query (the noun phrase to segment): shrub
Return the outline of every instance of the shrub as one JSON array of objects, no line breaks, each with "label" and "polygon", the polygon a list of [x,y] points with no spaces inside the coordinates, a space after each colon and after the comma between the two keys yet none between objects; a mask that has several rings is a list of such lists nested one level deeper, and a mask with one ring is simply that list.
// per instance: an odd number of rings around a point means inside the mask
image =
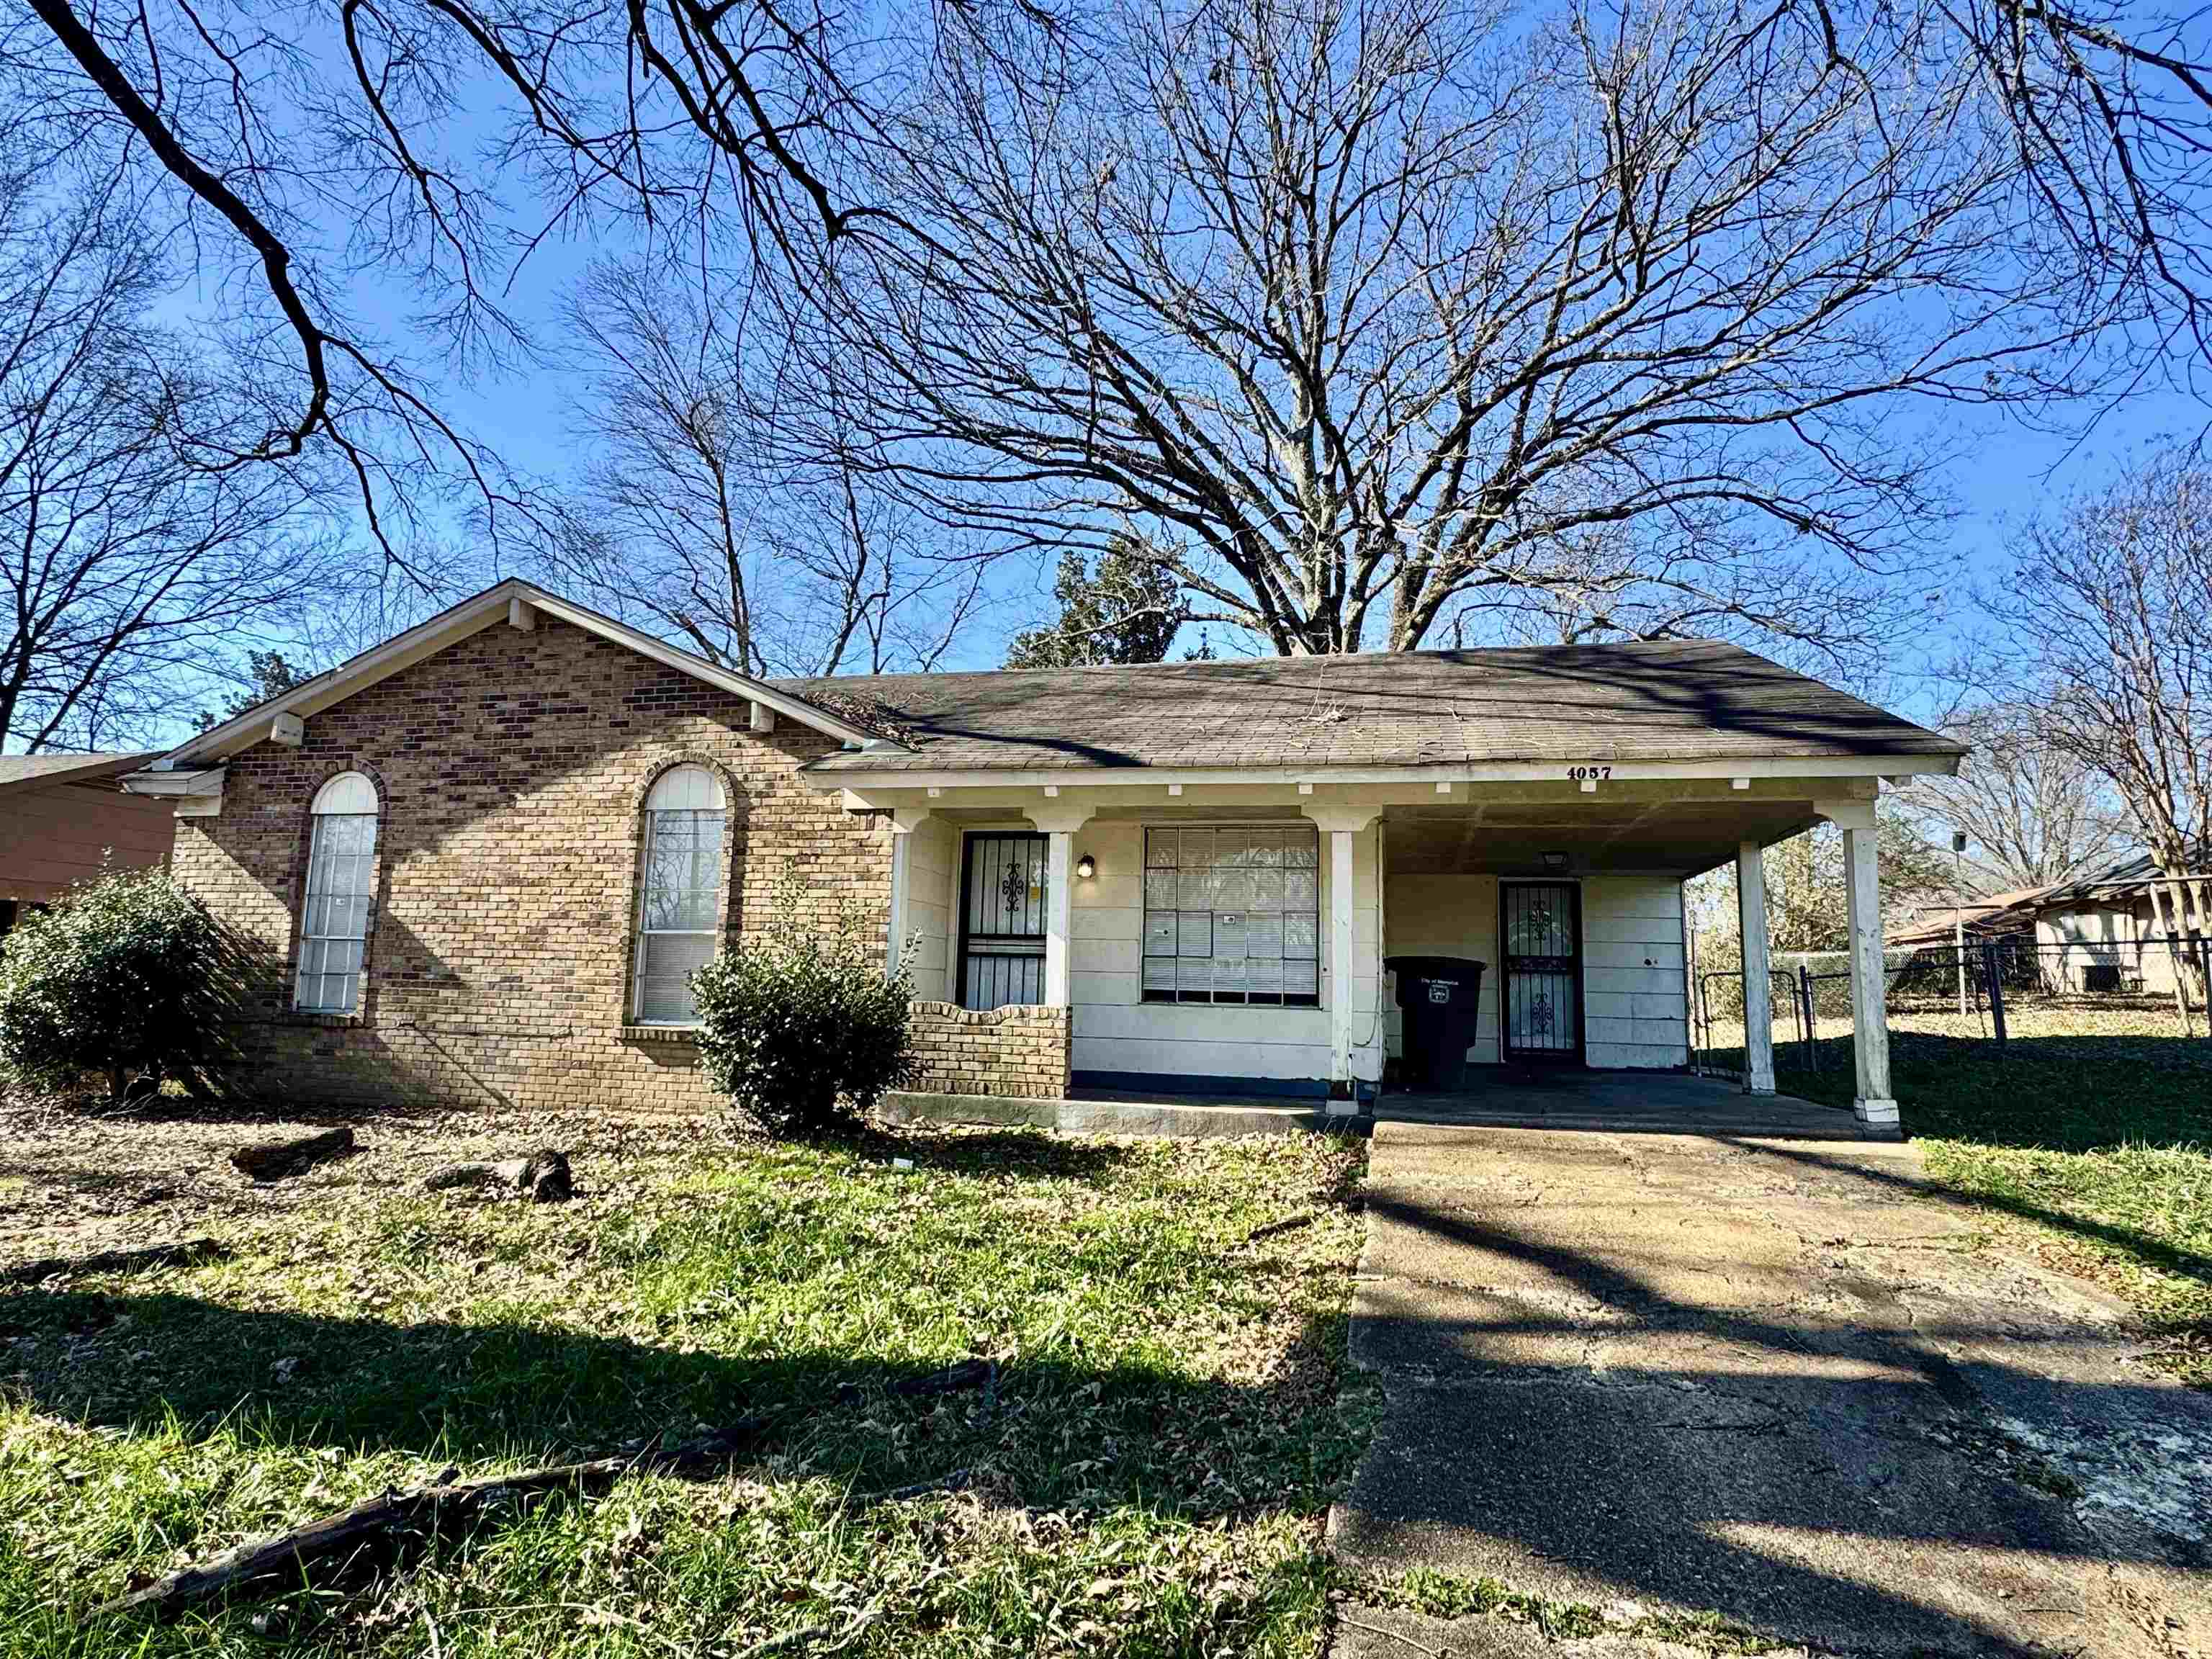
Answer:
[{"label": "shrub", "polygon": [[44,1088],[65,1089],[89,1073],[104,1076],[117,1099],[134,1078],[194,1077],[216,1055],[225,1012],[220,929],[205,907],[159,870],[110,873],[75,889],[52,912],[26,915],[0,949],[0,1061],[19,1079]]},{"label": "shrub", "polygon": [[888,975],[848,910],[842,912],[836,930],[825,935],[801,925],[795,881],[780,883],[773,923],[763,937],[728,950],[697,970],[691,981],[698,1010],[700,1051],[710,1079],[735,1104],[775,1133],[805,1135],[853,1124],[887,1091],[909,1078],[909,983],[904,974]]}]

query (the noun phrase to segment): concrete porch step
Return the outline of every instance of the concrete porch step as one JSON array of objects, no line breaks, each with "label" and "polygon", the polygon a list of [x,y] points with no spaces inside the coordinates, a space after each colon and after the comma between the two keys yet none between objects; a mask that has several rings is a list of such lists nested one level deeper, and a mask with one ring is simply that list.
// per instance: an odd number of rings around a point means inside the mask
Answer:
[{"label": "concrete porch step", "polygon": [[1261,1098],[1213,1098],[1179,1100],[1101,1095],[1083,1097],[1033,1098],[897,1091],[884,1096],[879,1110],[890,1122],[1027,1126],[1066,1133],[1192,1138],[1303,1133],[1364,1124],[1362,1118],[1327,1115],[1321,1102],[1273,1103]]}]

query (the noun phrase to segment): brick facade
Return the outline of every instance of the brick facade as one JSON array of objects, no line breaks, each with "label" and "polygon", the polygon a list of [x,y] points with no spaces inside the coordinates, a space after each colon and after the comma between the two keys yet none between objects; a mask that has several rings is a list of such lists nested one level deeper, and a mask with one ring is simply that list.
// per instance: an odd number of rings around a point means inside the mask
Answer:
[{"label": "brick facade", "polygon": [[913,1004],[911,1036],[919,1071],[910,1087],[919,1092],[1059,1099],[1066,1096],[1070,1086],[1070,1011],[1065,1008],[1020,1006],[977,1012],[945,1002],[919,1001]]},{"label": "brick facade", "polygon": [[[837,742],[782,719],[770,733],[750,732],[746,701],[582,630],[541,617],[534,630],[489,627],[308,718],[301,748],[258,744],[229,763],[218,817],[177,819],[173,870],[255,946],[270,981],[240,1041],[247,1060],[240,1086],[264,1098],[321,1103],[462,1103],[509,1108],[714,1109],[690,1042],[627,1027],[642,800],[662,771],[688,761],[719,769],[729,797],[724,921],[731,939],[765,925],[781,872],[793,870],[815,926],[840,926],[841,911],[878,942],[888,926],[890,827],[804,785],[795,769]],[[377,902],[358,1012],[345,1018],[289,1012],[295,920],[304,890],[311,800],[322,781],[348,769],[370,776],[380,794]]]}]

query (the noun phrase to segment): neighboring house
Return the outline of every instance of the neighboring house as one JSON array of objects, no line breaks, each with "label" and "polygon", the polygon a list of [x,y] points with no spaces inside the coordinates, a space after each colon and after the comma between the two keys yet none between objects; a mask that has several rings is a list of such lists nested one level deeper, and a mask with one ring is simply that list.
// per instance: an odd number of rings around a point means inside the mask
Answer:
[{"label": "neighboring house", "polygon": [[[2148,854],[2135,854],[2091,876],[2039,888],[2015,890],[1969,902],[1960,912],[1969,946],[1986,940],[2007,945],[2007,980],[2065,993],[2170,994],[2173,992],[2175,954],[2159,925],[2150,891],[2158,872]],[[1893,934],[1887,941],[1891,951],[1950,948],[1955,936],[1948,906],[1922,906],[1911,926]],[[2196,865],[2212,872],[2212,860],[2199,855]],[[2212,881],[2211,872],[2190,878],[2197,882]]]},{"label": "neighboring house", "polygon": [[24,910],[47,907],[76,883],[94,878],[104,870],[160,866],[168,856],[172,838],[169,815],[161,803],[125,793],[118,780],[155,758],[148,754],[49,754],[0,757],[0,935],[11,929]]},{"label": "neighboring house", "polygon": [[[1873,814],[1881,777],[1954,770],[1960,745],[1732,646],[1699,641],[768,682],[738,674],[513,580],[179,746],[129,781],[175,806],[177,875],[284,963],[286,983],[248,1035],[264,1090],[290,1098],[486,1099],[521,1108],[708,1104],[688,1031],[690,969],[769,921],[781,875],[797,876],[808,925],[831,926],[842,906],[914,980],[923,1086],[949,1092],[1058,1096],[1076,1086],[1352,1096],[1370,1091],[1397,1039],[1387,957],[1443,953],[1486,963],[1472,1058],[1613,1068],[1686,1064],[1682,879],[1736,859],[1755,937],[1764,939],[1758,848],[1826,818],[1844,825],[1861,980],[1881,983]],[[1879,997],[1858,1028],[1861,1115],[1893,1122]],[[1771,1089],[1771,1058],[1754,1039],[1750,1085]]]},{"label": "neighboring house", "polygon": [[1891,951],[1954,945],[1961,928],[1970,946],[1984,941],[2024,937],[2033,933],[2032,920],[2015,907],[2046,890],[2038,888],[2012,890],[1954,905],[1932,902],[1914,905],[1905,925],[1889,933],[1886,943]]},{"label": "neighboring house", "polygon": [[[2153,906],[2152,886],[2160,878],[2149,855],[2138,854],[2090,877],[2045,889],[2014,904],[2014,914],[2033,925],[2039,967],[2047,982],[2069,992],[2172,994],[2175,985],[2175,952]],[[2193,861],[2199,880],[2212,881],[2212,861],[2200,847]]]}]

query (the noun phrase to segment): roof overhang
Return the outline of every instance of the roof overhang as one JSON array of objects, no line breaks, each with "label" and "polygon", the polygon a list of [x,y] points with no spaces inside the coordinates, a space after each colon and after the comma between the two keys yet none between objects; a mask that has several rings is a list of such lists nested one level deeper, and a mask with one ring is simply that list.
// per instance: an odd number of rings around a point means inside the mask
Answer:
[{"label": "roof overhang", "polygon": [[225,768],[220,766],[140,770],[121,779],[123,789],[130,794],[174,800],[174,816],[183,817],[220,816]]},{"label": "roof overhang", "polygon": [[1439,787],[1477,783],[1624,782],[1633,781],[1893,778],[1956,773],[1961,757],[1948,753],[1630,761],[1591,763],[1578,755],[1501,763],[1401,767],[1239,768],[1057,767],[1018,769],[928,770],[909,765],[869,767],[858,757],[830,757],[800,769],[812,788],[860,795],[976,789],[1079,789],[1131,787],[1290,786],[1293,787],[1395,785]]},{"label": "roof overhang", "polygon": [[[786,690],[699,657],[519,579],[508,579],[378,646],[188,740],[152,761],[151,771],[165,772],[220,761],[263,741],[297,743],[304,720],[486,628],[503,624],[529,630],[540,615],[576,627],[838,740],[857,745],[880,745],[884,738]],[[161,793],[139,787],[143,771],[125,782],[131,793]]]},{"label": "roof overhang", "polygon": [[153,759],[152,753],[102,754],[81,757],[77,763],[0,780],[0,793],[33,790],[63,785],[92,785],[118,779]]}]

